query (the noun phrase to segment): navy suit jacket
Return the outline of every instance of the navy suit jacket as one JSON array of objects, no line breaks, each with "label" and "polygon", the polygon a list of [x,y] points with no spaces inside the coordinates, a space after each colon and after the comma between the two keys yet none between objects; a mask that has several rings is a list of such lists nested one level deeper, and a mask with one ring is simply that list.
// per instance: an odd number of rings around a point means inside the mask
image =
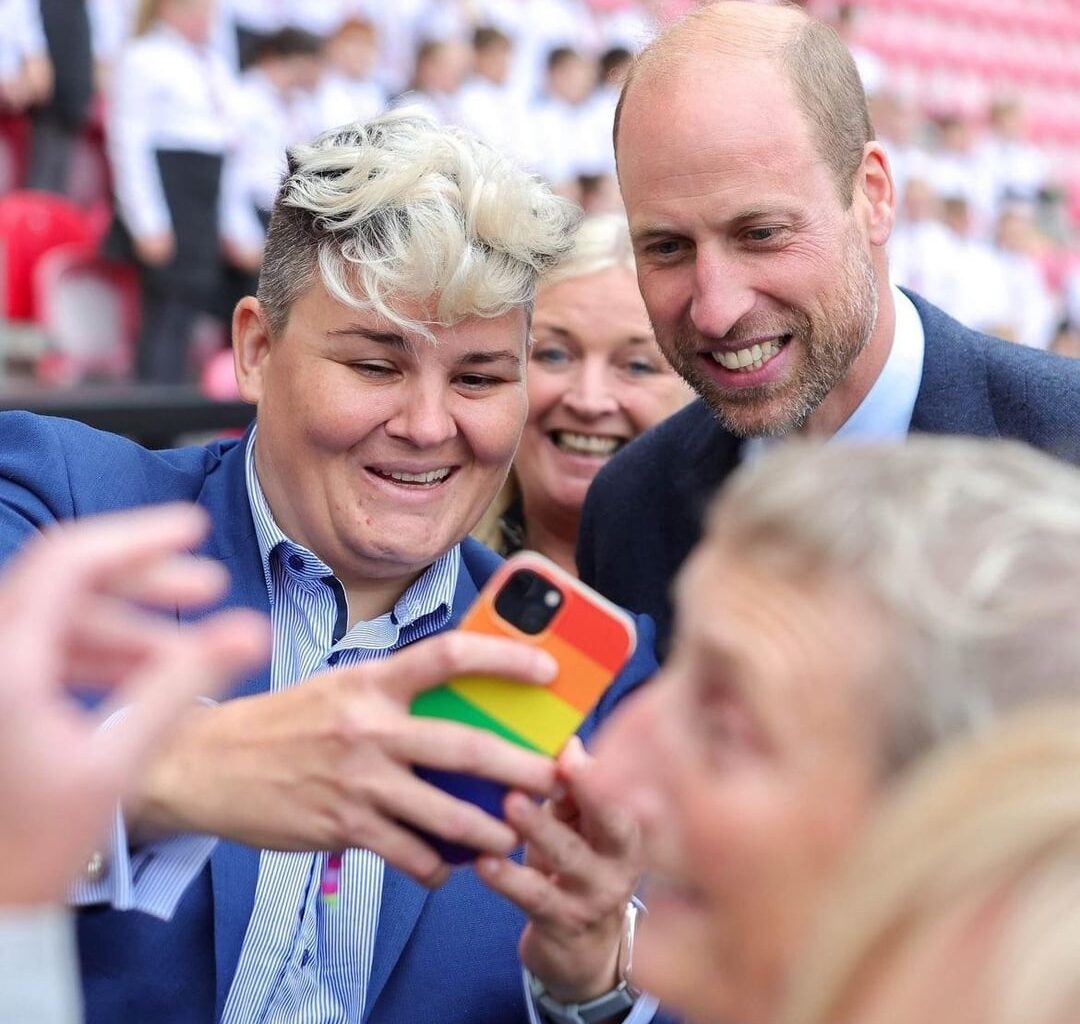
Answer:
[{"label": "navy suit jacket", "polygon": [[[656,624],[658,652],[664,656],[669,643],[672,618],[669,590],[675,574],[700,537],[704,513],[712,496],[739,461],[741,440],[722,427],[700,399],[628,445],[598,473],[587,495],[576,554],[582,579],[619,605],[652,617]],[[1073,463],[1080,463],[1080,360],[1071,360],[1000,341],[967,329],[919,297],[911,294],[926,333],[923,375],[913,413],[912,432],[1020,439]]]},{"label": "navy suit jacket", "polygon": [[[232,590],[220,607],[247,607],[269,613],[268,596],[246,490],[243,440],[155,453],[78,423],[21,413],[0,414],[0,561],[4,561],[40,526],[89,514],[179,500],[197,502],[209,512],[214,526],[203,553],[222,561],[231,573]],[[85,908],[77,914],[87,1024],[207,1024],[220,1018],[252,910],[259,851],[222,840],[168,923],[138,912],[120,912],[107,907]],[[526,920],[517,908],[482,886],[471,869],[458,870],[443,888],[431,892],[387,867],[364,1021],[374,1024],[514,1024],[527,1020],[516,945]],[[615,703],[647,678],[654,669],[652,624],[641,618],[637,653],[580,731],[586,740]],[[457,621],[502,559],[469,538],[463,544],[463,565],[453,603],[453,621]],[[269,690],[269,669],[243,682],[233,696],[251,695]]]}]

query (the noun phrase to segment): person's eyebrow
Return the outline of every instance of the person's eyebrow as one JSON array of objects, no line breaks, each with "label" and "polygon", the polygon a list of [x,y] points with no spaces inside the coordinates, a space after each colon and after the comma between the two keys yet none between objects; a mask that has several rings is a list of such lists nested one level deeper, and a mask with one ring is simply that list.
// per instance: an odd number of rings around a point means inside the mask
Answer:
[{"label": "person's eyebrow", "polygon": [[643,245],[659,239],[665,239],[680,235],[679,231],[670,226],[657,224],[636,228],[632,227],[630,232],[632,244],[636,246]]},{"label": "person's eyebrow", "polygon": [[353,337],[359,337],[379,344],[383,344],[405,352],[413,352],[413,345],[399,333],[391,331],[381,331],[355,324],[351,324],[341,328],[336,328],[329,331],[327,336],[344,338]]},{"label": "person's eyebrow", "polygon": [[460,361],[460,365],[469,366],[487,365],[504,362],[519,366],[521,362],[520,356],[512,350],[479,350],[465,354]]}]

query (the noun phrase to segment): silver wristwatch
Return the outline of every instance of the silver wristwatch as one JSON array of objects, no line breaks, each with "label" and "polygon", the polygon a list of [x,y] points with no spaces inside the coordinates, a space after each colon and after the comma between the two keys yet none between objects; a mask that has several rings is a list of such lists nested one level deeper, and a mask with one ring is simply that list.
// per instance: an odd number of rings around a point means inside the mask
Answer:
[{"label": "silver wristwatch", "polygon": [[544,1024],[598,1024],[613,1018],[622,1019],[638,1000],[640,993],[630,982],[634,936],[640,905],[635,899],[628,903],[618,961],[619,981],[615,988],[591,1000],[580,1003],[563,1003],[556,1000],[547,993],[544,983],[527,970],[526,974],[531,994]]}]

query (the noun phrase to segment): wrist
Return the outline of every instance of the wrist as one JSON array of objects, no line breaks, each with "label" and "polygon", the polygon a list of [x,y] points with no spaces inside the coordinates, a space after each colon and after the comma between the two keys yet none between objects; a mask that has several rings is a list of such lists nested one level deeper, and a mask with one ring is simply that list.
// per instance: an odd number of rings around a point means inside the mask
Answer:
[{"label": "wrist", "polygon": [[206,765],[208,754],[198,742],[199,727],[205,718],[205,710],[195,710],[158,757],[147,766],[138,784],[124,804],[124,815],[130,846],[134,848],[184,833],[207,831],[199,817],[199,765]]},{"label": "wrist", "polygon": [[563,1003],[581,1003],[595,998],[615,988],[620,980],[621,938],[615,936],[610,955],[602,968],[587,976],[579,976],[572,978],[561,977],[557,980],[548,976],[534,975],[553,999]]},{"label": "wrist", "polygon": [[607,976],[607,985],[598,991],[600,981],[589,987],[566,988],[554,986],[550,987],[526,968],[525,973],[531,996],[544,1024],[607,1024],[623,1020],[635,1004],[640,994],[630,980],[635,930],[639,905],[635,899],[626,906],[621,939],[613,957],[612,970]]}]

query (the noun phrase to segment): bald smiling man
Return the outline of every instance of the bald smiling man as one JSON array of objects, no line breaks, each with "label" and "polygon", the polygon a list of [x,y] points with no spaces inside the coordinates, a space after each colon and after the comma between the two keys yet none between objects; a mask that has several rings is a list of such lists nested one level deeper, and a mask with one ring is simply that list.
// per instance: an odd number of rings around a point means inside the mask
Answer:
[{"label": "bald smiling man", "polygon": [[847,440],[900,440],[913,432],[1017,438],[1074,462],[1080,461],[1080,363],[1017,347],[968,330],[917,295],[892,286],[885,249],[895,220],[896,200],[888,156],[875,140],[855,62],[833,30],[792,6],[735,2],[704,5],[655,41],[637,60],[626,83],[615,123],[618,174],[634,243],[638,280],[658,341],[666,356],[699,395],[698,400],[624,449],[598,474],[585,506],[577,554],[582,577],[618,603],[656,618],[662,654],[671,627],[670,582],[701,534],[701,517],[709,498],[732,470],[778,438],[798,434]]}]

